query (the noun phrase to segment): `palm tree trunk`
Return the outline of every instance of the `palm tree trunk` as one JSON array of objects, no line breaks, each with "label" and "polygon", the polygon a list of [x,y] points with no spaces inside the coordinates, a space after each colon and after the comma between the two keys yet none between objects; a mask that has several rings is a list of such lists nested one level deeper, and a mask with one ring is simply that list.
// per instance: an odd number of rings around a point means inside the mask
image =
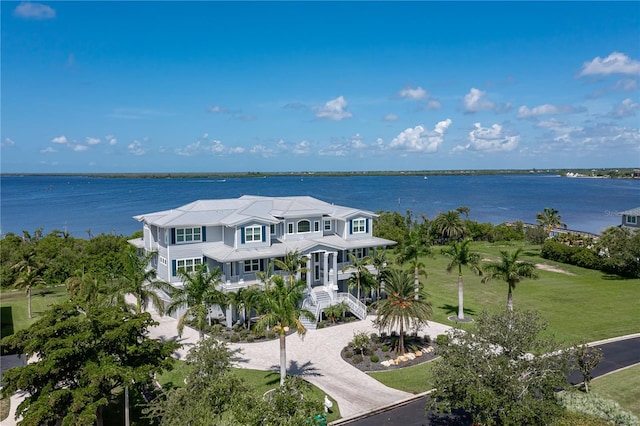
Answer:
[{"label": "palm tree trunk", "polygon": [[405,353],[404,340],[404,333],[403,322],[401,319],[400,324],[399,337],[399,341],[398,350],[400,355],[404,355]]},{"label": "palm tree trunk", "polygon": [[286,376],[286,334],[284,329],[279,331],[280,337],[279,335],[280,343],[280,385],[283,387]]},{"label": "palm tree trunk", "polygon": [[512,292],[511,286],[509,285],[508,295],[507,302],[507,308],[509,311],[513,311],[513,307]]},{"label": "palm tree trunk", "polygon": [[462,320],[464,319],[463,298],[463,284],[462,275],[460,274],[458,278],[458,297],[459,301],[458,312],[458,319]]},{"label": "palm tree trunk", "polygon": [[31,319],[32,319],[32,314],[31,295],[31,287],[27,287],[26,293],[28,305],[28,318]]},{"label": "palm tree trunk", "polygon": [[414,279],[415,293],[414,298],[415,300],[419,300],[419,269],[420,268],[416,267],[414,269]]},{"label": "palm tree trunk", "polygon": [[204,340],[205,334],[203,330],[199,330],[199,339],[200,341]]}]

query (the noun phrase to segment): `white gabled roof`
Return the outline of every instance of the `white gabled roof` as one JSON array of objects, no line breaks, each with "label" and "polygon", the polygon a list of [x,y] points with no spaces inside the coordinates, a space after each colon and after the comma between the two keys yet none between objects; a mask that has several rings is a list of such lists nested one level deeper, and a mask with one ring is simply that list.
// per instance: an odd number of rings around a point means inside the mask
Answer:
[{"label": "white gabled roof", "polygon": [[280,218],[290,218],[320,216],[344,220],[358,214],[363,214],[369,216],[377,216],[373,212],[335,205],[307,196],[277,197],[251,196],[247,195],[236,199],[202,200],[196,201],[175,209],[133,216],[136,220],[161,227],[191,226],[195,225],[208,226],[220,225],[233,226],[253,221],[257,221],[269,223],[278,223]]},{"label": "white gabled roof", "polygon": [[635,208],[629,210],[623,211],[620,214],[628,216],[640,216],[640,207],[637,207]]}]

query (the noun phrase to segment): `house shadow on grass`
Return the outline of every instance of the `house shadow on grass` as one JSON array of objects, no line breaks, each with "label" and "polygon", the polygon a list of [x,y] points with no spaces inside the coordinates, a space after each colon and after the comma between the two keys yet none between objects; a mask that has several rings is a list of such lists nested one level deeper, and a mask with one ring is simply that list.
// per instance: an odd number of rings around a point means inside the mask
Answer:
[{"label": "house shadow on grass", "polygon": [[[457,315],[458,311],[458,305],[455,305],[445,304],[440,306],[439,305],[438,309],[444,310],[447,315],[447,316],[452,315]],[[463,313],[466,315],[474,316],[476,313],[475,309],[463,308]]]}]

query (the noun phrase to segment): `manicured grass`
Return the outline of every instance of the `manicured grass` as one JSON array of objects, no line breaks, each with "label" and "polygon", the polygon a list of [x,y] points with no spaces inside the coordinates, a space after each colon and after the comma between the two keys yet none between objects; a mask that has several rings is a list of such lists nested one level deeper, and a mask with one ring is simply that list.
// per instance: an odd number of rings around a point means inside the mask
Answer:
[{"label": "manicured grass", "polygon": [[[538,311],[544,320],[548,321],[550,331],[558,340],[570,343],[593,341],[637,332],[637,324],[640,319],[637,298],[640,279],[622,279],[605,275],[601,272],[545,260],[539,256],[540,246],[526,245],[519,243],[492,244],[475,242],[471,247],[484,259],[498,260],[500,250],[513,251],[519,247],[523,248],[522,259],[538,264],[546,264],[574,275],[538,269],[539,280],[525,280],[518,284],[513,293],[514,308]],[[447,317],[457,314],[458,301],[457,290],[457,274],[445,272],[449,259],[441,254],[441,247],[433,247],[434,257],[422,259],[428,274],[426,285],[433,307],[433,321],[454,325]],[[482,284],[481,278],[463,267],[464,296],[465,316],[475,317],[483,310],[495,311],[506,308],[507,284],[499,279]],[[465,324],[463,328],[473,327],[473,324]]]},{"label": "manicured grass", "polygon": [[591,392],[604,398],[616,401],[624,410],[632,413],[640,418],[640,364],[632,367],[592,380],[591,385]]},{"label": "manicured grass", "polygon": [[[257,393],[261,395],[268,391],[278,386],[280,378],[279,372],[258,370],[239,368],[233,368],[234,372],[244,381],[250,386],[255,389]],[[183,361],[175,360],[173,371],[165,372],[158,376],[158,382],[164,387],[180,387],[184,385],[184,378],[188,372],[188,367]],[[325,394],[322,390],[311,384],[311,389],[304,392],[306,398],[314,399],[323,402]],[[340,418],[340,412],[337,402],[328,394],[330,400],[333,402],[332,412],[327,415],[327,422],[331,422]]]},{"label": "manicured grass", "polygon": [[429,390],[433,388],[433,378],[432,369],[435,362],[440,362],[441,357],[434,360],[414,366],[389,371],[375,372],[369,372],[368,374],[386,386],[407,392],[417,394]]},{"label": "manicured grass", "polygon": [[67,299],[67,291],[65,286],[58,286],[33,289],[31,298],[32,308],[32,319],[28,319],[28,314],[27,299],[24,290],[6,289],[2,289],[0,296],[0,310],[2,314],[2,337],[26,328],[33,323],[52,305],[62,302]]}]

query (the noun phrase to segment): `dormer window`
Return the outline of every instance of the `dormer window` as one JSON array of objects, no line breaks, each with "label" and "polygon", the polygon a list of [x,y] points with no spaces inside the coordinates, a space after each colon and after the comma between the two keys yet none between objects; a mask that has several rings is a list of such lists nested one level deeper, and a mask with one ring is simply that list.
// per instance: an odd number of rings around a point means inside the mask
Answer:
[{"label": "dormer window", "polygon": [[262,227],[260,226],[251,226],[245,228],[245,242],[249,243],[250,242],[258,242],[262,241]]}]

